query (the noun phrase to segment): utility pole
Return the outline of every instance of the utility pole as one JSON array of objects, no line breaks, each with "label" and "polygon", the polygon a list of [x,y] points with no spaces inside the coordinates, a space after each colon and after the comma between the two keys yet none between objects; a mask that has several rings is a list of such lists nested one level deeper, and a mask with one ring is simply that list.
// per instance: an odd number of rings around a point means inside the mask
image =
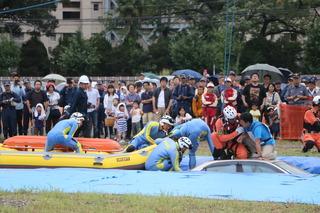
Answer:
[{"label": "utility pole", "polygon": [[230,62],[232,50],[233,37],[234,33],[235,17],[235,1],[237,0],[225,0],[226,4],[226,24],[225,39],[224,58],[224,75],[227,76],[229,72],[230,68]]}]

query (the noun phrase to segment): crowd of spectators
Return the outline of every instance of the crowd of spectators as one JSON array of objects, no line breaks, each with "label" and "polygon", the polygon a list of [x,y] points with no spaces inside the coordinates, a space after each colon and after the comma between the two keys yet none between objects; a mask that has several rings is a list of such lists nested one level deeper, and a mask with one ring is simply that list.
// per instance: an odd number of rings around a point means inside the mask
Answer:
[{"label": "crowd of spectators", "polygon": [[[5,138],[17,135],[45,135],[61,119],[63,119],[70,107],[73,111],[78,107],[85,108],[86,122],[82,137],[106,137],[118,140],[129,139],[139,132],[145,124],[151,121],[158,120],[164,115],[171,115],[175,120],[177,124],[187,122],[193,118],[203,118],[214,132],[214,122],[220,115],[223,108],[228,105],[233,106],[239,113],[247,111],[251,113],[254,119],[262,121],[268,125],[276,138],[279,134],[279,127],[278,104],[283,103],[294,105],[308,105],[314,96],[320,95],[319,89],[316,85],[317,79],[313,77],[306,79],[302,82],[299,74],[290,75],[286,84],[272,79],[271,75],[259,76],[258,72],[242,78],[231,70],[228,76],[221,76],[216,86],[205,77],[197,81],[191,76],[175,76],[169,80],[166,76],[160,79],[159,85],[141,75],[136,83],[128,83],[124,81],[99,81],[94,84],[90,83],[88,87],[78,86],[74,79],[68,78],[65,87],[58,92],[54,80],[44,83],[39,80],[35,80],[32,85],[28,79],[21,80],[19,74],[12,74],[12,81],[4,81],[0,93],[2,124],[1,130]],[[264,80],[260,83],[260,78]]]}]

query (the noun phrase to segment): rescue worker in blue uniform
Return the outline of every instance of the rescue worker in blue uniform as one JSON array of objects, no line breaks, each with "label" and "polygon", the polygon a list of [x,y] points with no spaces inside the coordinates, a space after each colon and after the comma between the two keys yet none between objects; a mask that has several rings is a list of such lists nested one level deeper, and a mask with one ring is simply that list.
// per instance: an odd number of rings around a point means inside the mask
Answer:
[{"label": "rescue worker in blue uniform", "polygon": [[11,81],[4,81],[4,87],[5,91],[0,95],[0,105],[2,108],[2,114],[3,132],[5,140],[8,136],[11,137],[17,135],[17,124],[16,111],[15,106],[19,103],[21,103],[21,98],[15,93],[11,91],[10,82]]},{"label": "rescue worker in blue uniform", "polygon": [[146,171],[147,170],[156,171],[160,170],[161,171],[181,171],[180,164],[180,159],[182,159],[182,156],[184,152],[188,149],[192,149],[192,143],[189,138],[185,137],[182,137],[178,139],[178,143],[168,137],[160,140],[163,141],[157,146],[155,148],[150,155],[147,160],[145,164]]},{"label": "rescue worker in blue uniform", "polygon": [[155,140],[158,138],[163,138],[167,136],[169,131],[173,127],[174,123],[173,119],[170,116],[166,115],[161,118],[159,122],[152,121],[146,124],[144,128],[136,135],[133,138],[130,142],[128,147],[126,148],[125,152],[130,152],[141,149],[150,145],[151,145],[155,144]]},{"label": "rescue worker in blue uniform", "polygon": [[[276,143],[270,131],[269,127],[259,121],[253,121],[253,117],[250,113],[246,112],[247,113],[242,113],[240,116],[240,124],[248,134],[250,138],[254,141],[255,150],[256,154],[255,154],[251,157],[256,158],[268,160],[274,160],[276,157],[275,147],[275,143]],[[244,135],[240,135],[240,142],[242,137],[246,137]]]},{"label": "rescue worker in blue uniform", "polygon": [[78,153],[82,152],[81,144],[74,139],[73,137],[77,129],[82,126],[85,119],[83,115],[84,114],[78,113],[80,112],[76,112],[71,115],[70,119],[68,119],[60,121],[48,132],[47,139],[45,147],[45,151],[48,152],[48,151],[52,151],[57,144],[62,145],[70,148],[76,152]]},{"label": "rescue worker in blue uniform", "polygon": [[191,169],[195,167],[196,165],[196,158],[195,154],[198,148],[200,140],[206,140],[208,143],[211,154],[213,154],[214,150],[214,146],[211,137],[211,132],[209,126],[201,119],[197,118],[177,126],[170,132],[169,137],[175,140],[176,140],[181,137],[187,137],[191,140],[192,144],[192,148],[189,152],[189,168]]}]

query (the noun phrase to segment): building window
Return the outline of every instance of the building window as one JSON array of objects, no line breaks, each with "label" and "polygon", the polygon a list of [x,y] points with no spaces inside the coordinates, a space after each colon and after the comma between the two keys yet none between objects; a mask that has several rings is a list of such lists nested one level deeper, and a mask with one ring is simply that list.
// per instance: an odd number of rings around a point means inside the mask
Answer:
[{"label": "building window", "polygon": [[80,12],[69,12],[65,11],[67,12],[63,12],[63,19],[68,19],[66,20],[71,19],[80,19]]},{"label": "building window", "polygon": [[56,35],[54,34],[52,35],[49,36],[49,37],[51,41],[56,41]]},{"label": "building window", "polygon": [[62,4],[63,8],[80,8],[80,2],[63,2]]},{"label": "building window", "polygon": [[98,11],[99,9],[99,3],[93,3],[93,9],[94,11]]},{"label": "building window", "polygon": [[110,39],[111,41],[115,41],[116,38],[113,32],[111,32],[110,35]]}]

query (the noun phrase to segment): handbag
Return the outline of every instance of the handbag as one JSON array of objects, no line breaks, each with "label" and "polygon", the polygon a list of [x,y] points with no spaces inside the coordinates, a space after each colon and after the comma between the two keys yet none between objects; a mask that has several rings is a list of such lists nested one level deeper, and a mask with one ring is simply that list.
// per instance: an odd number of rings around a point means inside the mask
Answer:
[{"label": "handbag", "polygon": [[105,118],[105,126],[109,127],[113,127],[115,122],[116,117],[115,119],[115,117],[108,116],[110,117]]}]

